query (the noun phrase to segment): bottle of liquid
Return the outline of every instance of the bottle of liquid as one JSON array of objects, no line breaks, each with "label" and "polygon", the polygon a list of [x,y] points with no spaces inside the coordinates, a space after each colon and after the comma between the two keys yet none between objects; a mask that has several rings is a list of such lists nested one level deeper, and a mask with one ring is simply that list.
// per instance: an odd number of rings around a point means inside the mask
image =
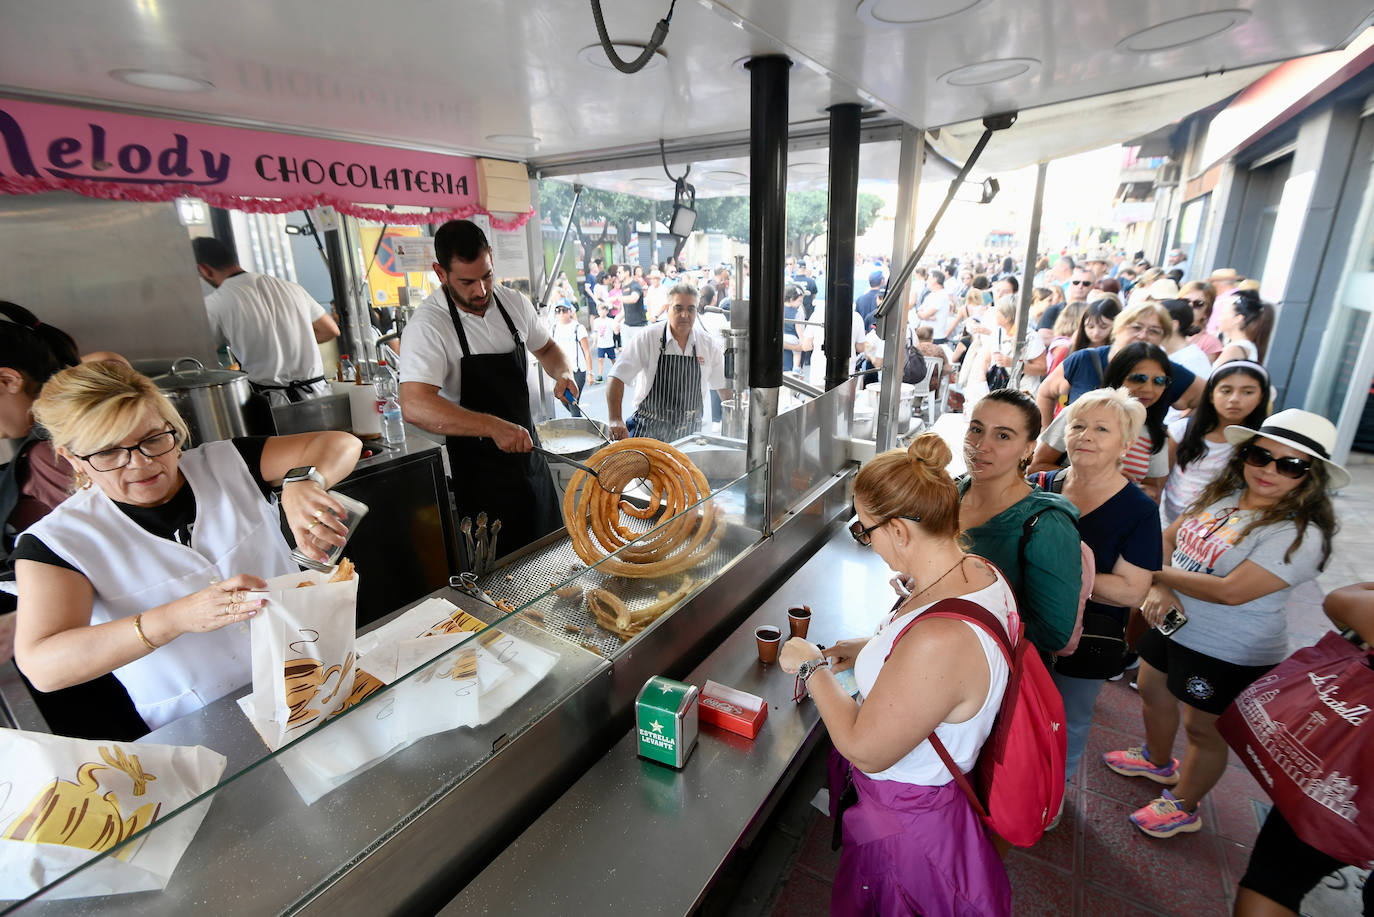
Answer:
[{"label": "bottle of liquid", "polygon": [[356,369],[349,354],[340,354],[338,366],[338,381],[345,382],[356,381],[357,376]]},{"label": "bottle of liquid", "polygon": [[394,391],[389,391],[382,408],[382,435],[384,442],[390,445],[404,444],[406,438],[401,407],[397,396]]}]

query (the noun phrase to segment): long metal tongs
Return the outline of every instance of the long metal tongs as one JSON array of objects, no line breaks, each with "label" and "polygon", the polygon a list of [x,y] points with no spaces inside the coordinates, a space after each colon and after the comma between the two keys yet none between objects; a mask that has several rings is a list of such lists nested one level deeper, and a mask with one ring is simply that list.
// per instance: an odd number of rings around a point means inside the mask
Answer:
[{"label": "long metal tongs", "polygon": [[620,494],[648,478],[652,466],[646,454],[635,450],[622,450],[613,453],[601,460],[596,468],[535,445],[534,450],[549,459],[573,466],[593,476],[601,488],[609,493]]}]

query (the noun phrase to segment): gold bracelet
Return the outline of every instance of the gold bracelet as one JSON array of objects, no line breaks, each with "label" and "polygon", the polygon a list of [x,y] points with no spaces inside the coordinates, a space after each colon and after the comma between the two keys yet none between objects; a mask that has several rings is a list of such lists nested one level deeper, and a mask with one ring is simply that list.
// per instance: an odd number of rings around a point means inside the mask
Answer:
[{"label": "gold bracelet", "polygon": [[150,651],[155,650],[159,647],[154,644],[148,639],[143,630],[141,624],[142,612],[133,617],[132,621],[134,629],[139,639]]}]

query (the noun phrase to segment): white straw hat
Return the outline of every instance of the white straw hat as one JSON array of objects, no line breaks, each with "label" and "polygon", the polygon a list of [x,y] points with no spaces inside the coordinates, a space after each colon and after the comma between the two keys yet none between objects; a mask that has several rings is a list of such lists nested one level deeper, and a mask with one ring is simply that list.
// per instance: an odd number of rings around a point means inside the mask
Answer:
[{"label": "white straw hat", "polygon": [[1330,459],[1338,435],[1335,426],[1325,417],[1299,409],[1287,409],[1267,417],[1258,430],[1236,425],[1226,426],[1224,433],[1226,440],[1233,445],[1238,445],[1255,436],[1267,438],[1321,460],[1326,466],[1331,488],[1337,490],[1350,484],[1350,472]]}]

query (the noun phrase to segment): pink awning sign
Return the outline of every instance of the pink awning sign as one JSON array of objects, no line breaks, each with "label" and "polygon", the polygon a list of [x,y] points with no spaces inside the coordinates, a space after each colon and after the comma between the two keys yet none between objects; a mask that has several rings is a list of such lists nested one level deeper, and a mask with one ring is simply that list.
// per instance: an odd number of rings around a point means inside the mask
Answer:
[{"label": "pink awning sign", "polygon": [[[0,193],[21,194],[60,189],[112,200],[163,201],[190,194],[217,206],[259,212],[281,212],[327,205],[356,216],[398,223],[430,223],[487,212],[478,205],[476,161],[470,157],[413,151],[373,145],[20,101],[0,100]],[[430,207],[438,213],[398,214],[373,206],[390,204]],[[494,228],[518,228],[529,216],[523,213],[512,220],[491,220]]]}]

